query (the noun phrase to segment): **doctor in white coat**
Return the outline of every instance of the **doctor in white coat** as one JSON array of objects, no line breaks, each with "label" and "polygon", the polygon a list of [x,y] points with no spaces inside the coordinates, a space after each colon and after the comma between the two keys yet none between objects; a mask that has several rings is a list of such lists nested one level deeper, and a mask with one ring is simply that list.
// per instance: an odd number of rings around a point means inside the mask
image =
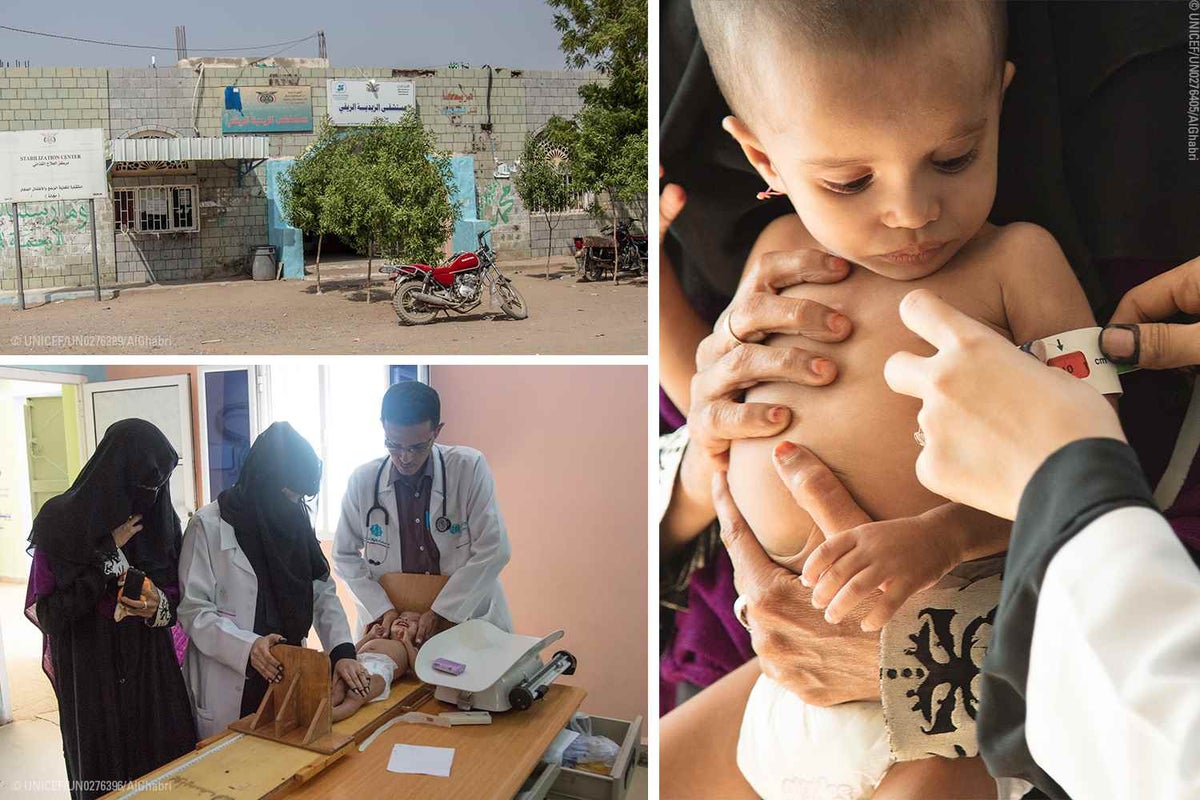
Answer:
[{"label": "doctor in white coat", "polygon": [[322,465],[309,444],[286,423],[275,423],[256,439],[234,486],[192,516],[184,536],[179,565],[181,597],[177,614],[189,640],[183,668],[200,739],[212,736],[257,707],[268,685],[283,680],[282,667],[269,651],[271,646],[281,641],[301,646],[314,624],[339,676],[354,690],[365,693],[369,678],[357,660],[349,624],[302,498],[316,494]]},{"label": "doctor in white coat", "polygon": [[362,464],[350,477],[335,538],[334,569],[355,595],[358,631],[379,620],[386,626],[397,613],[379,581],[380,575],[403,572],[448,575],[448,581],[419,624],[416,638],[419,643],[443,628],[472,619],[484,619],[509,632],[513,622],[498,578],[511,553],[503,521],[496,503],[493,478],[482,453],[468,447],[435,444],[442,427],[439,396],[433,388],[414,380],[391,385],[383,399],[381,416],[387,456]]}]

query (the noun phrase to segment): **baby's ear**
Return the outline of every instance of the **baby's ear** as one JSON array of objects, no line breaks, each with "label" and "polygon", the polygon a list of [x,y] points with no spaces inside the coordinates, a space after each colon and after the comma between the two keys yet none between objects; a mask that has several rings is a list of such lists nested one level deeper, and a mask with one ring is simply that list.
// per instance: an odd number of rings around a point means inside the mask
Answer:
[{"label": "baby's ear", "polygon": [[1015,64],[1010,61],[1006,61],[1004,66],[1002,86],[1002,92],[1005,92],[1010,85],[1014,77],[1016,69]]},{"label": "baby's ear", "polygon": [[722,122],[723,129],[732,136],[742,149],[748,160],[773,191],[782,194],[786,194],[786,188],[767,154],[757,138],[743,121],[731,115],[724,118]]}]

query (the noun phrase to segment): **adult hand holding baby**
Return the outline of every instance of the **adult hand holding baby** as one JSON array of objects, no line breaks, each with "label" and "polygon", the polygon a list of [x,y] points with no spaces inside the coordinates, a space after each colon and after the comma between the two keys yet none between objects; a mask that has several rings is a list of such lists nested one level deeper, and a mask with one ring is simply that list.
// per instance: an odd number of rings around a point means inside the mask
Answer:
[{"label": "adult hand holding baby", "polygon": [[[862,631],[855,611],[840,625],[829,624],[811,604],[811,591],[803,585],[798,575],[772,562],[734,504],[724,472],[715,474],[712,489],[723,541],[732,561],[739,595],[746,600],[746,615],[753,645],[763,673],[796,694],[806,703],[816,706],[828,706],[850,701],[879,699],[879,633]],[[840,506],[823,506],[819,523],[828,533],[849,529],[868,521],[864,512],[852,503]],[[785,482],[795,494],[821,490],[798,474]]]},{"label": "adult hand holding baby", "polygon": [[341,678],[346,685],[348,689],[364,696],[368,694],[370,679],[370,675],[356,658],[341,658],[334,665],[335,676]]},{"label": "adult hand holding baby", "polygon": [[691,381],[691,405],[687,418],[690,443],[680,467],[680,489],[692,499],[692,513],[674,518],[671,522],[686,533],[707,525],[714,517],[708,491],[714,471],[727,469],[732,440],[775,436],[787,429],[792,419],[790,409],[782,405],[741,402],[741,394],[759,382],[776,381],[816,386],[826,385],[836,378],[837,368],[833,361],[796,347],[769,346],[758,343],[774,332],[801,335],[820,342],[840,341],[850,334],[852,326],[847,317],[808,300],[779,297],[776,291],[806,282],[833,283],[844,279],[850,271],[847,263],[816,250],[768,252],[751,262],[735,296],[710,335],[700,343],[696,356],[697,372]]}]

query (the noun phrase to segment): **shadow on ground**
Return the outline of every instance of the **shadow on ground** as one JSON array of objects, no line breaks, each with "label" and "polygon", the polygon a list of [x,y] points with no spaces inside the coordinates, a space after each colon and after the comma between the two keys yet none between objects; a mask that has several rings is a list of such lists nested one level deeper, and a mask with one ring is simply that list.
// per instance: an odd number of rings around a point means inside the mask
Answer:
[{"label": "shadow on ground", "polygon": [[[337,294],[342,296],[350,302],[366,302],[367,294],[362,278],[347,278],[343,279],[322,279],[319,292],[323,295]],[[380,302],[391,303],[391,286],[384,287],[372,285],[370,292],[370,303]],[[303,288],[304,293],[311,295],[318,295],[318,286],[314,283]]]}]

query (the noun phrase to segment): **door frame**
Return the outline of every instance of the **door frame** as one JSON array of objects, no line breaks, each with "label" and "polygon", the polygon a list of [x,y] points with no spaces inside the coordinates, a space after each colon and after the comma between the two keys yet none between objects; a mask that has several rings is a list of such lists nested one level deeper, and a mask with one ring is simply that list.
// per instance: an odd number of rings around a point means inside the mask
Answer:
[{"label": "door frame", "polygon": [[217,499],[211,495],[211,486],[208,461],[207,404],[205,377],[206,373],[243,371],[247,373],[247,383],[249,400],[250,442],[254,441],[264,428],[261,410],[265,406],[260,397],[264,392],[265,376],[262,369],[257,365],[209,366],[198,365],[198,426],[200,434],[200,458],[201,490],[205,504]]},{"label": "door frame", "polygon": [[[84,383],[81,397],[84,408],[84,435],[86,457],[90,459],[98,444],[94,404],[91,399],[97,393],[135,389],[174,387],[178,389],[180,418],[188,424],[183,437],[181,459],[189,468],[183,470],[182,480],[185,496],[181,503],[189,516],[197,510],[197,498],[195,480],[195,458],[193,441],[195,425],[193,414],[190,374],[179,374],[140,378]],[[186,525],[186,519],[181,517],[181,521]]]}]

